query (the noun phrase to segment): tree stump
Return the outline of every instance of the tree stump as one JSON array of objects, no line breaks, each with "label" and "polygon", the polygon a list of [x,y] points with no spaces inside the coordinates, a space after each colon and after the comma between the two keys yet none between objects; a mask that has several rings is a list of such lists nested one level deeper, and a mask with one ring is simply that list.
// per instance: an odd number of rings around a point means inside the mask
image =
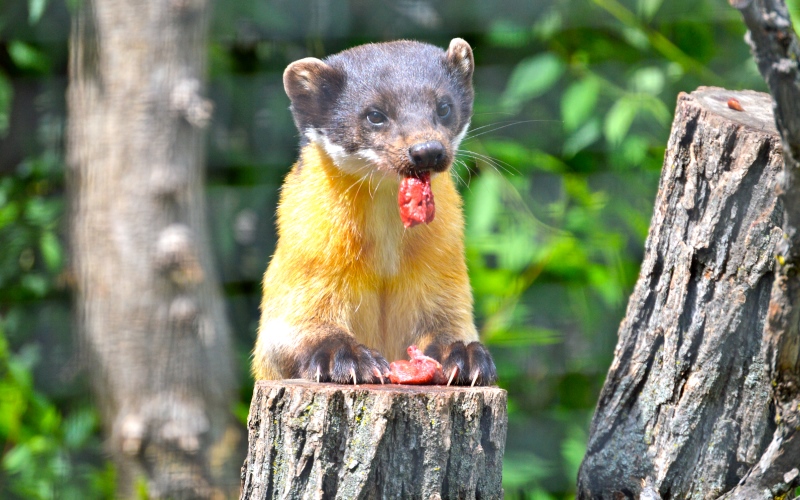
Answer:
[{"label": "tree stump", "polygon": [[774,247],[781,238],[782,207],[775,192],[782,169],[781,147],[768,94],[703,87],[690,94],[680,94],[640,274],[619,332],[618,346],[592,422],[587,453],[579,473],[579,498],[636,498],[644,494],[669,498],[716,498],[735,487],[768,453],[776,427],[771,361],[766,354],[765,330],[775,275]]},{"label": "tree stump", "polygon": [[242,469],[241,499],[335,498],[340,499],[406,498],[502,498],[501,473],[507,426],[506,391],[495,387],[466,388],[434,386],[358,385],[320,384],[297,380],[256,382],[248,422],[249,444],[247,457]]}]

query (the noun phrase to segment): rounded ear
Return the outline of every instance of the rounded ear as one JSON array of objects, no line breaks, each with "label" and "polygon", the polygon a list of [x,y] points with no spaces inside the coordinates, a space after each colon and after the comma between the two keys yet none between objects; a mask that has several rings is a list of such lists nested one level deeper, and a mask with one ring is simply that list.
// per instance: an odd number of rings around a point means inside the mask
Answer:
[{"label": "rounded ear", "polygon": [[460,38],[453,38],[450,43],[447,51],[445,57],[448,64],[459,78],[466,83],[471,83],[471,80],[474,68],[474,62],[472,50],[469,44],[464,40]]},{"label": "rounded ear", "polygon": [[292,103],[291,107],[296,123],[301,130],[309,126],[316,126],[324,120],[344,87],[345,75],[340,71],[320,60],[315,58],[304,58],[290,64],[284,72],[283,79],[285,91]]}]

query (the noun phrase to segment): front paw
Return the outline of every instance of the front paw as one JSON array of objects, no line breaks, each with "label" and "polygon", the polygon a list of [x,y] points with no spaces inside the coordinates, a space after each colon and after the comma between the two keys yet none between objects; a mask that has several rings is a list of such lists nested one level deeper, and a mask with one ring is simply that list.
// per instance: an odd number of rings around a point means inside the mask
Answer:
[{"label": "front paw", "polygon": [[358,343],[349,336],[344,335],[325,338],[315,343],[299,361],[299,375],[306,379],[319,382],[331,382],[344,384],[353,383],[383,383],[384,377],[389,371],[389,365],[385,358],[378,352]]},{"label": "front paw", "polygon": [[425,350],[426,355],[438,360],[442,364],[445,377],[454,385],[479,385],[484,386],[493,385],[497,379],[496,368],[491,355],[487,348],[479,342],[475,341],[465,345],[464,342],[459,341],[449,344],[431,344]]}]

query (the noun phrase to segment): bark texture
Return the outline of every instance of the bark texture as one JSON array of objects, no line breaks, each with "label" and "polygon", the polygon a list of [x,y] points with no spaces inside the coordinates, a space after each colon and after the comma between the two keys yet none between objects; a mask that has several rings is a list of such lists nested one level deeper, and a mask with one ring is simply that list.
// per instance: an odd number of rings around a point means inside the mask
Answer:
[{"label": "bark texture", "polygon": [[[214,477],[225,474],[226,455],[235,449],[236,431],[230,427],[229,411],[234,385],[228,329],[210,258],[203,199],[203,129],[210,117],[211,105],[201,95],[205,82],[208,11],[206,0],[89,0],[82,2],[74,21],[70,52],[69,121],[69,182],[72,216],[73,266],[77,283],[77,306],[83,343],[111,452],[116,462],[120,498],[133,496],[140,478],[145,477],[150,498],[202,498],[214,495],[227,480]],[[228,470],[227,482],[236,481],[235,468]]]},{"label": "bark texture", "polygon": [[766,357],[773,386],[772,396],[777,425],[766,453],[761,457],[758,467],[753,468],[735,489],[731,491],[729,498],[743,499],[783,495],[800,484],[800,362],[800,280],[797,273],[800,268],[800,67],[800,47],[785,4],[783,0],[730,0],[739,9],[749,30],[746,37],[760,71],[770,90],[777,128],[782,141],[784,166],[778,185],[779,200],[783,206],[782,221],[783,235],[776,250],[776,274],[765,333]]},{"label": "bark texture", "polygon": [[303,381],[261,381],[256,384],[248,420],[249,452],[242,469],[242,499],[272,499],[326,498],[349,499],[409,498],[502,499],[501,473],[507,426],[506,391],[495,387],[463,388],[432,386],[363,385],[355,386],[310,383]]},{"label": "bark texture", "polygon": [[[620,329],[615,355],[593,419],[588,449],[579,473],[579,498],[717,498],[733,488],[768,455],[776,428],[772,372],[775,360],[770,355],[768,318],[775,280],[775,246],[783,237],[781,229],[783,207],[775,192],[782,169],[781,149],[767,94],[702,87],[691,94],[679,97],[640,275]],[[743,112],[728,106],[729,98],[737,98]]]}]

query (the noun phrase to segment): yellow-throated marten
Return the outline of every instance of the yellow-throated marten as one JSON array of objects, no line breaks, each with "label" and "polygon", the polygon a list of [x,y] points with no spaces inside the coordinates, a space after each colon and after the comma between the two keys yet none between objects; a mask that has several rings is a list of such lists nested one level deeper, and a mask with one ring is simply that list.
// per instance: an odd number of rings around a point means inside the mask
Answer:
[{"label": "yellow-throated marten", "polygon": [[[473,99],[472,78],[474,63],[470,45],[456,37],[445,51],[422,42],[400,41],[359,46],[321,60],[309,57],[290,64],[284,72],[284,85],[301,138],[300,158],[285,179],[278,209],[278,244],[263,281],[263,302],[253,367],[257,379],[297,378],[344,383],[377,383],[388,371],[387,359],[404,359],[407,346],[414,344],[442,363],[446,376],[455,375],[454,383],[488,385],[496,381],[496,369],[488,350],[480,343],[473,319],[472,297],[464,254],[462,202],[448,171],[471,118]],[[432,197],[422,218],[404,225],[397,197],[402,184],[414,178],[435,196],[435,219]]]}]

